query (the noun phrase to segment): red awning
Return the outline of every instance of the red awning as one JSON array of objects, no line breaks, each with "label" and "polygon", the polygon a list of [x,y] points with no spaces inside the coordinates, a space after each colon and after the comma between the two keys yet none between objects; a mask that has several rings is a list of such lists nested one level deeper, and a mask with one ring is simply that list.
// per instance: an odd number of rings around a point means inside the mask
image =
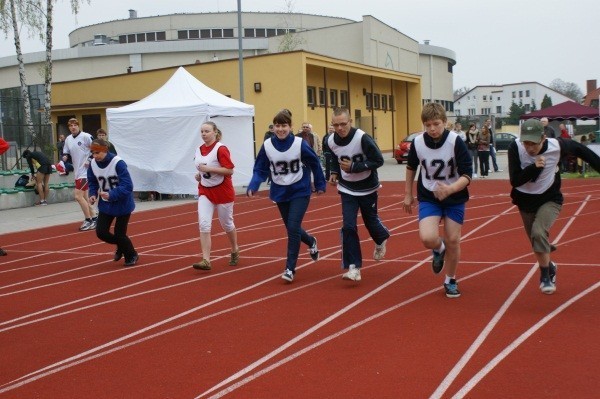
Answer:
[{"label": "red awning", "polygon": [[582,105],[572,101],[566,101],[566,102],[558,104],[554,106],[535,111],[521,116],[520,119],[523,120],[534,118],[539,119],[546,116],[550,120],[577,120],[600,119],[600,113],[599,109]]}]

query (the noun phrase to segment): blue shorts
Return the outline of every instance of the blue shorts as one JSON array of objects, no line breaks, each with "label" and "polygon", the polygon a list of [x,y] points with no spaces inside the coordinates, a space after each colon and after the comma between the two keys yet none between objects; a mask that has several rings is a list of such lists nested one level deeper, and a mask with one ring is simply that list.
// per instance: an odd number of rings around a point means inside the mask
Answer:
[{"label": "blue shorts", "polygon": [[443,218],[447,217],[457,223],[462,225],[464,222],[465,207],[465,203],[460,204],[444,205],[437,203],[428,202],[422,201],[424,202],[419,202],[419,221],[427,217],[434,216],[438,216]]}]

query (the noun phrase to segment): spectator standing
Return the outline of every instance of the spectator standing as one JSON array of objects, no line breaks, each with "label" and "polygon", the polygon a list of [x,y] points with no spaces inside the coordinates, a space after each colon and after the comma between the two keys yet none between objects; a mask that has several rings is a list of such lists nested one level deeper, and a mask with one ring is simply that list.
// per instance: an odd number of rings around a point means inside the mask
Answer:
[{"label": "spectator standing", "polygon": [[[409,151],[406,170],[405,196],[403,206],[405,212],[411,214],[414,202],[413,185],[417,169],[421,166],[417,187],[419,234],[424,246],[433,251],[432,268],[435,274],[440,273],[446,263],[446,274],[444,283],[445,295],[450,298],[455,298],[461,295],[456,277],[456,273],[460,256],[460,245],[461,229],[464,222],[465,205],[469,198],[467,187],[471,182],[472,161],[465,143],[454,133],[445,130],[446,116],[444,107],[436,103],[428,103],[423,107],[421,118],[426,131],[415,138]],[[442,217],[444,221],[444,239],[439,236],[439,227]]]},{"label": "spectator standing", "polygon": [[84,215],[84,221],[79,230],[82,231],[91,230],[96,227],[96,221],[93,217],[93,211],[88,199],[88,190],[87,171],[90,164],[90,146],[93,139],[90,134],[80,130],[78,119],[72,118],[68,122],[68,127],[71,133],[65,140],[63,152],[63,161],[67,163],[69,155],[72,160],[74,168],[75,178],[75,188],[74,192],[76,201],[79,205]]},{"label": "spectator standing", "polygon": [[58,159],[61,160],[63,156],[63,150],[65,141],[65,137],[62,133],[58,136],[58,140],[56,145],[58,153]]},{"label": "spectator standing", "polygon": [[456,134],[457,134],[465,143],[467,139],[466,134],[462,129],[462,127],[461,123],[457,122],[456,124],[455,122],[455,127],[454,129]]},{"label": "spectator standing", "polygon": [[[134,266],[138,262],[139,256],[127,234],[128,223],[135,206],[133,195],[133,183],[129,174],[126,163],[118,156],[110,152],[108,144],[104,139],[94,139],[90,147],[93,158],[87,171],[87,178],[89,185],[89,201],[90,205],[98,204],[98,216],[96,230],[96,234],[99,239],[110,244],[117,245],[113,260],[118,261],[125,256],[124,267]],[[114,233],[110,233],[110,227],[115,220]]]},{"label": "spectator standing", "polygon": [[301,242],[308,246],[311,259],[316,262],[319,258],[319,253],[317,245],[317,239],[304,230],[301,225],[310,201],[311,191],[311,185],[310,181],[311,171],[314,176],[317,195],[324,193],[326,184],[320,162],[314,151],[309,145],[307,141],[293,135],[291,113],[285,109],[275,115],[273,121],[276,137],[264,142],[256,158],[252,177],[247,190],[247,196],[252,197],[258,190],[261,184],[270,174],[272,181],[270,188],[270,199],[276,203],[287,231],[288,239],[286,264],[282,279],[288,282],[293,282]]},{"label": "spectator standing", "polygon": [[553,127],[549,125],[549,119],[546,117],[539,119],[543,126],[545,136],[548,138],[557,138],[556,133]]},{"label": "spectator standing", "polygon": [[472,159],[472,164],[473,162],[472,168],[474,172],[472,176],[473,178],[477,178],[478,168],[478,142],[479,132],[475,124],[476,123],[470,123],[469,128],[466,134],[466,139],[467,147],[471,155]]},{"label": "spectator standing", "polygon": [[362,253],[357,224],[357,217],[359,209],[365,225],[375,245],[373,258],[378,261],[382,259],[386,252],[386,244],[390,234],[379,218],[377,204],[380,185],[377,170],[384,162],[382,153],[373,139],[365,132],[352,126],[350,111],[346,108],[337,108],[333,111],[332,124],[336,133],[329,136],[328,145],[333,155],[331,175],[329,180],[330,184],[337,186],[341,201],[343,224],[341,229],[342,249],[342,267],[348,270],[341,277],[346,280],[361,281]]},{"label": "spectator standing", "polygon": [[561,184],[561,177],[557,167],[561,159],[569,155],[578,157],[589,163],[596,171],[600,171],[600,158],[593,151],[574,140],[568,140],[561,138],[547,138],[544,132],[544,124],[534,119],[529,119],[522,124],[520,139],[511,143],[508,149],[508,160],[512,202],[518,207],[527,236],[540,269],[540,291],[545,294],[553,294],[556,290],[556,280],[557,266],[551,259],[551,254],[553,247],[549,239],[551,229],[561,210],[564,198],[560,190]]},{"label": "spectator standing", "polygon": [[117,152],[114,146],[108,139],[108,135],[106,131],[103,129],[101,128],[97,130],[97,138],[103,140],[107,142],[109,147],[109,152],[113,153],[113,154],[117,155]]},{"label": "spectator standing", "polygon": [[311,133],[313,137],[313,142],[314,144],[313,149],[319,158],[323,157],[322,156],[322,143],[319,135],[313,130],[313,126],[309,123],[308,125]]},{"label": "spectator standing", "polygon": [[494,143],[494,135],[492,127],[492,124],[490,119],[486,119],[485,124],[489,130],[490,138],[490,157],[492,161],[492,165],[494,173],[495,172],[500,172],[504,170],[499,169],[496,158],[496,151]]},{"label": "spectator standing", "polygon": [[[21,156],[26,160],[31,172],[31,181],[35,180],[36,189],[40,200],[35,204],[44,206],[48,205],[47,200],[49,193],[49,181],[52,171],[52,162],[46,155],[39,151],[24,150]],[[39,165],[37,172],[34,169],[34,161],[36,161]]]},{"label": "spectator standing", "polygon": [[229,265],[236,266],[239,261],[239,249],[237,241],[237,233],[233,216],[235,193],[231,177],[234,172],[234,166],[228,148],[220,142],[222,134],[215,123],[210,120],[201,125],[200,134],[204,143],[196,149],[194,161],[198,172],[195,177],[198,182],[198,213],[202,258],[200,262],[193,264],[193,268],[203,270],[211,270],[210,254],[212,246],[211,233],[213,215],[216,208],[219,221],[229,240],[231,247]]},{"label": "spectator standing", "polygon": [[329,181],[331,171],[332,155],[331,151],[328,145],[329,136],[335,133],[333,126],[329,124],[327,133],[324,137],[322,141],[323,161],[324,159],[325,177],[326,181]]},{"label": "spectator standing", "polygon": [[489,164],[491,135],[488,126],[484,125],[481,132],[479,133],[477,143],[478,141],[477,150],[480,166],[481,177],[486,178],[489,174],[490,165]]},{"label": "spectator standing", "polygon": [[263,142],[273,137],[275,137],[274,127],[272,123],[268,126],[268,130],[269,131],[265,132]]}]

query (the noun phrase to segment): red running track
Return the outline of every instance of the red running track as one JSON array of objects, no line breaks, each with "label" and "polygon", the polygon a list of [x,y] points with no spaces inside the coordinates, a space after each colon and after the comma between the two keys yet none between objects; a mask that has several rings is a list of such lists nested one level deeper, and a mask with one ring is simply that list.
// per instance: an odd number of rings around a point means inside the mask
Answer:
[{"label": "red running track", "polygon": [[384,262],[371,260],[374,244],[360,225],[365,261],[360,284],[341,280],[339,234],[341,211],[336,190],[312,199],[303,227],[317,236],[322,259],[312,263],[306,247],[302,248],[295,281],[289,285],[280,278],[285,262],[286,237],[276,206],[265,196],[253,199],[238,196],[234,210],[242,256],[238,267],[229,267],[227,241],[216,220],[213,224],[213,271],[203,272],[190,268],[200,253],[195,204],[135,213],[128,230],[140,254],[140,263],[130,269],[112,261],[113,247],[98,241],[93,232],[78,232],[75,224],[5,235],[1,239],[10,256],[0,258],[0,398],[178,398],[215,397],[248,398],[449,398],[564,397],[595,398],[599,393],[600,273],[598,251],[600,215],[600,179],[564,180],[565,205],[550,237],[559,247],[552,257],[559,265],[556,294],[549,296],[539,293],[537,270],[517,210],[510,202],[508,181],[479,180],[472,183],[463,234],[459,280],[462,297],[450,300],[443,295],[442,277],[431,274],[430,256],[418,239],[416,216],[402,212],[403,184],[386,182],[380,193],[380,216],[392,233]]}]

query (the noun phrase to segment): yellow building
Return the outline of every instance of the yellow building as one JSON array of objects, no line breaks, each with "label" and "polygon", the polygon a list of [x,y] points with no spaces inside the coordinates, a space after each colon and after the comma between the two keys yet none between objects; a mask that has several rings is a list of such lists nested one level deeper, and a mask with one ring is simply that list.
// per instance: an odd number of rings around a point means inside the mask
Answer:
[{"label": "yellow building", "polygon": [[[392,151],[396,144],[410,133],[422,129],[420,118],[421,106],[421,87],[420,76],[357,64],[303,51],[289,52],[244,58],[244,102],[255,106],[255,146],[258,151],[262,143],[263,136],[274,115],[283,107],[292,111],[295,131],[305,122],[311,122],[314,131],[322,137],[327,128],[334,106],[344,106],[350,108],[354,126],[359,127],[374,137],[383,152]],[[106,108],[119,107],[139,100],[152,93],[166,82],[178,68],[174,67],[141,72],[127,73],[121,75],[57,83],[53,85],[53,106],[52,119],[59,133],[67,133],[66,121],[71,117],[79,118],[83,130],[93,134],[100,127],[106,128]],[[194,64],[184,66],[186,70],[206,85],[227,96],[240,100],[238,60],[231,59],[215,62]]]}]

